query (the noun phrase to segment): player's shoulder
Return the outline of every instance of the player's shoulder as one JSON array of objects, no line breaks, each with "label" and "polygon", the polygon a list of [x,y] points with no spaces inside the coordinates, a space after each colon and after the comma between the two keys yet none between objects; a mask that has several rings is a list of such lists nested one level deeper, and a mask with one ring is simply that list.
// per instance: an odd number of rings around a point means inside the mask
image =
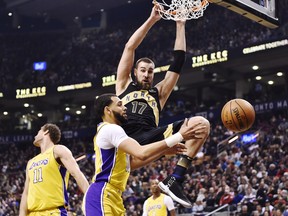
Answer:
[{"label": "player's shoulder", "polygon": [[62,150],[62,149],[66,150],[67,148],[69,151],[68,147],[64,146],[66,145],[59,144],[55,144],[53,149],[55,152],[55,148],[57,150],[58,149]]},{"label": "player's shoulder", "polygon": [[100,132],[101,130],[107,132],[109,132],[107,131],[113,132],[113,130],[123,130],[121,126],[116,124],[111,124],[107,123],[105,124],[104,122],[103,127],[102,125]]},{"label": "player's shoulder", "polygon": [[106,136],[106,137],[110,135],[122,134],[125,133],[124,129],[119,125],[115,124],[111,124],[107,123],[103,125],[100,129],[97,134],[98,137]]},{"label": "player's shoulder", "polygon": [[169,195],[161,193],[161,195],[163,198],[164,199],[170,201],[174,202],[173,201],[173,200]]},{"label": "player's shoulder", "polygon": [[58,158],[68,154],[72,154],[68,147],[65,146],[61,144],[58,144],[54,145],[53,151],[55,158]]}]

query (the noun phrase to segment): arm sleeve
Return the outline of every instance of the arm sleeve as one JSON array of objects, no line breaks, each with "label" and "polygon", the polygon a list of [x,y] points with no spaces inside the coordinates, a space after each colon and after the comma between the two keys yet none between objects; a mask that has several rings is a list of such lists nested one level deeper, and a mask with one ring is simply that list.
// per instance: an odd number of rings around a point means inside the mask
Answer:
[{"label": "arm sleeve", "polygon": [[148,216],[148,212],[146,210],[146,205],[147,201],[145,201],[143,205],[143,212],[142,216]]},{"label": "arm sleeve", "polygon": [[118,148],[119,144],[126,139],[130,138],[128,136],[123,129],[123,128],[118,125],[114,124],[107,124],[102,127],[98,133],[96,138],[96,142],[99,147],[105,149],[109,149],[114,147]]},{"label": "arm sleeve", "polygon": [[176,209],[175,208],[172,198],[169,196],[165,195],[164,199],[164,203],[169,211],[174,210],[172,209]]}]

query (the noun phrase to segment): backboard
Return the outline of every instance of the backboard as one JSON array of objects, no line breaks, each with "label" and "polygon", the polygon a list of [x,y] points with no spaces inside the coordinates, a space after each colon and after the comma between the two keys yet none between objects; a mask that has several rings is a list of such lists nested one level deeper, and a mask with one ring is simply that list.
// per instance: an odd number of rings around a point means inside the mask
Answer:
[{"label": "backboard", "polygon": [[277,4],[279,0],[208,0],[211,2],[217,4],[235,12],[240,14],[241,15],[257,22],[267,27],[271,28],[275,28],[279,26],[278,9],[278,4]]}]

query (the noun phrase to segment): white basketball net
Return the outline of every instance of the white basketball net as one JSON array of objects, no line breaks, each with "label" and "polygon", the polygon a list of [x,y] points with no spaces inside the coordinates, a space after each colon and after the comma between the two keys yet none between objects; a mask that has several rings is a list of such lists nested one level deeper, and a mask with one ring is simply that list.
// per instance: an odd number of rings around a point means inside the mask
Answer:
[{"label": "white basketball net", "polygon": [[183,20],[197,19],[203,16],[204,11],[209,4],[208,0],[171,0],[170,4],[166,3],[165,0],[160,0],[163,2],[158,2],[155,0],[152,2],[155,4],[159,4],[161,8],[156,10],[159,11],[159,12],[162,18],[166,20],[175,20],[173,21],[181,20],[185,21]]}]

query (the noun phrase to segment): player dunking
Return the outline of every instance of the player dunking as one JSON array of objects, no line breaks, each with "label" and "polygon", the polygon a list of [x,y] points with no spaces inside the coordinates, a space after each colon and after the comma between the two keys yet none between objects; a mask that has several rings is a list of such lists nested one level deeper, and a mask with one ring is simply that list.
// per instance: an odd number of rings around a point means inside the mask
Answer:
[{"label": "player dunking", "polygon": [[[176,21],[176,38],[174,48],[174,60],[166,74],[164,79],[153,87],[152,87],[154,75],[153,71],[155,67],[154,62],[148,58],[142,58],[137,61],[134,69],[135,81],[132,80],[131,75],[134,59],[136,49],[141,43],[151,27],[162,18],[156,10],[159,5],[155,5],[148,19],[142,24],[130,38],[126,44],[118,66],[117,72],[116,93],[127,107],[128,122],[122,126],[127,134],[138,141],[142,145],[153,142],[158,141],[170,136],[178,131],[184,121],[175,122],[166,126],[158,127],[159,115],[178,80],[182,67],[185,61],[186,46],[185,29],[185,22],[181,21]],[[184,176],[194,157],[203,145],[210,132],[210,126],[209,121],[202,117],[198,116],[189,119],[188,124],[191,127],[199,127],[198,132],[193,139],[185,143],[187,150],[187,155],[180,158],[172,175],[167,177],[164,181],[159,184],[160,188],[167,193],[176,201],[186,207],[191,207],[191,204],[180,188],[180,186],[184,180]]]},{"label": "player dunking", "polygon": [[126,108],[118,97],[114,94],[107,93],[100,96],[96,99],[95,108],[96,119],[98,120],[97,132],[94,138],[95,162],[95,175],[93,181],[84,197],[83,207],[83,211],[86,216],[99,216],[110,215],[125,216],[125,211],[122,198],[122,192],[125,190],[128,178],[131,170],[141,167],[151,162],[161,156],[170,148],[170,153],[182,153],[186,149],[184,145],[179,144],[179,139],[190,140],[198,129],[188,127],[187,123],[187,119],[181,127],[178,133],[164,140],[142,146],[135,140],[127,136],[121,125],[127,121]]}]

